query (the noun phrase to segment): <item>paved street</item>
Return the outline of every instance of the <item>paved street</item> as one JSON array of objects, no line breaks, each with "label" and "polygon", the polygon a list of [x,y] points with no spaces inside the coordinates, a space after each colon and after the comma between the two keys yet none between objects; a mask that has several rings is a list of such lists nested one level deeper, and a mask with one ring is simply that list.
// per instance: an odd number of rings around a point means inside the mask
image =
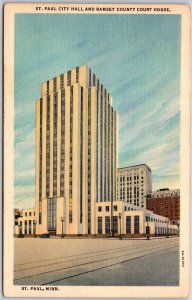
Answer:
[{"label": "paved street", "polygon": [[107,238],[95,239],[47,239],[33,238],[15,239],[14,278],[14,284],[19,285],[95,285],[115,285],[119,286],[124,285],[171,285],[175,286],[179,284],[179,239],[175,237],[173,238],[154,238],[150,240],[140,239],[133,240],[129,239],[120,240]]}]

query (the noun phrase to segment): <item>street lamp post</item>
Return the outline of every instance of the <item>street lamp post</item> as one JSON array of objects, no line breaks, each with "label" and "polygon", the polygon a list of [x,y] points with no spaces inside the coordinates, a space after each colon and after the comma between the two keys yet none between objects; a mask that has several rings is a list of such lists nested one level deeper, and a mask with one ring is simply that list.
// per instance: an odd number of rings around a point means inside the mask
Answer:
[{"label": "street lamp post", "polygon": [[119,217],[120,227],[120,239],[122,240],[121,226],[121,221],[122,213],[119,213]]},{"label": "street lamp post", "polygon": [[64,217],[61,217],[62,227],[62,238],[64,238],[64,232],[63,228],[64,224]]},{"label": "street lamp post", "polygon": [[33,221],[34,227],[35,239],[36,237],[36,227],[37,221],[35,220]]},{"label": "street lamp post", "polygon": [[169,236],[168,229],[169,231],[168,225],[169,223],[169,219],[167,219],[167,233],[166,238],[169,238]]}]

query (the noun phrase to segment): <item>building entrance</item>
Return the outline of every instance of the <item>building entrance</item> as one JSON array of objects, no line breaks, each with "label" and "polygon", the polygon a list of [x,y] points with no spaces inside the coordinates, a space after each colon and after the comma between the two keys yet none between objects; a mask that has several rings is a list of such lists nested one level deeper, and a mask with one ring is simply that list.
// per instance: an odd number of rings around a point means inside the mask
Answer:
[{"label": "building entrance", "polygon": [[51,236],[56,236],[56,230],[49,230],[50,237]]},{"label": "building entrance", "polygon": [[52,235],[56,235],[56,208],[57,200],[54,196],[54,198],[48,198],[47,203],[47,218],[48,230],[51,236]]}]

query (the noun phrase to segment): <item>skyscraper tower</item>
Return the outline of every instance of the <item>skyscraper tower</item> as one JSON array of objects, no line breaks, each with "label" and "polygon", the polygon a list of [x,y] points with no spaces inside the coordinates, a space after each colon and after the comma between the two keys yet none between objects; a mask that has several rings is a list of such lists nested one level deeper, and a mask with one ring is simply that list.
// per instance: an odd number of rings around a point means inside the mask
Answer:
[{"label": "skyscraper tower", "polygon": [[118,117],[116,112],[112,106],[112,98],[93,72],[84,64],[66,73],[52,79],[42,84],[41,98],[37,100],[36,105],[36,206],[37,226],[37,233],[42,233],[49,232],[54,235],[59,234],[95,234],[96,220],[96,202],[111,201],[116,201],[116,195],[117,145],[117,131]]}]

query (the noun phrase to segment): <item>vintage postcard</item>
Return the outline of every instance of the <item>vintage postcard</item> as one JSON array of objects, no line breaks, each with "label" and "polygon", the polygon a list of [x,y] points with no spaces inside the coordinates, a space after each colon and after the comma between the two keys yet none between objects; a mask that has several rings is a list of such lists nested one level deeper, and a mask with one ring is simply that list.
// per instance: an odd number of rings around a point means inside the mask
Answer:
[{"label": "vintage postcard", "polygon": [[189,245],[190,145],[190,79],[190,10],[187,5],[111,4],[41,4],[10,4],[4,6],[4,273],[4,295],[11,297],[55,297],[166,298],[187,297],[189,292]]}]

